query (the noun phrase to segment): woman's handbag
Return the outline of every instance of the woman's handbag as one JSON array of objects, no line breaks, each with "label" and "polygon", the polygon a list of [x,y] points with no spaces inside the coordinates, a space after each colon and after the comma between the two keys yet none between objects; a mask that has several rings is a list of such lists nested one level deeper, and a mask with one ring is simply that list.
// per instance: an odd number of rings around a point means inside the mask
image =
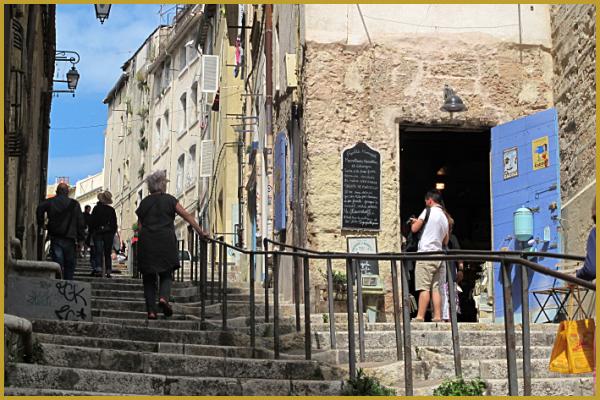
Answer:
[{"label": "woman's handbag", "polygon": [[573,301],[576,294],[579,298],[579,293],[578,289],[570,288],[569,310],[569,319],[561,322],[551,355],[549,369],[551,371],[566,374],[588,373],[594,371],[595,367],[594,349],[595,327],[595,319],[572,320]]}]

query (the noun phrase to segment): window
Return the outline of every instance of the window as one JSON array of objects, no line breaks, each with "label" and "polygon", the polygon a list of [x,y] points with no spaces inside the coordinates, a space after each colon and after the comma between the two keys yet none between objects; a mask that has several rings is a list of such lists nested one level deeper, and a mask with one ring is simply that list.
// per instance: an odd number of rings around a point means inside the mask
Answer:
[{"label": "window", "polygon": [[171,59],[167,58],[164,63],[163,76],[163,81],[162,88],[165,89],[170,85],[171,80],[172,76],[171,65]]},{"label": "window", "polygon": [[178,159],[177,163],[176,176],[176,193],[177,195],[181,194],[181,193],[183,189],[184,167],[184,161],[185,157],[183,153]]},{"label": "window", "polygon": [[196,172],[196,145],[192,145],[189,150],[188,157],[187,167],[186,172],[186,188],[194,184]]},{"label": "window", "polygon": [[164,126],[162,127],[161,136],[162,140],[161,145],[162,146],[166,145],[169,139],[170,135],[169,113],[168,109],[164,113],[163,117],[164,121]]},{"label": "window", "polygon": [[162,143],[161,132],[161,120],[160,118],[156,120],[155,130],[153,144],[153,148],[157,153],[160,149],[160,147]]},{"label": "window", "polygon": [[216,93],[218,89],[219,81],[219,56],[205,55],[202,58],[202,87],[201,91],[209,93]]},{"label": "window", "polygon": [[198,120],[198,111],[197,107],[198,99],[198,83],[197,81],[192,84],[191,91],[190,100],[191,106],[190,113],[189,118],[190,116],[190,122],[189,124],[190,126]]},{"label": "window", "polygon": [[160,66],[162,67],[154,74],[154,96],[155,98],[160,96],[161,95],[163,82],[162,83],[163,77],[163,70],[164,66]]},{"label": "window", "polygon": [[201,148],[200,171],[200,177],[211,177],[212,172],[213,156],[213,140],[201,140]]},{"label": "window", "polygon": [[184,45],[184,46],[179,49],[178,58],[178,67],[177,67],[180,72],[185,68],[187,63],[186,60],[187,55],[186,54],[186,50],[187,46]]},{"label": "window", "polygon": [[180,98],[181,116],[179,120],[179,133],[182,134],[187,128],[187,94],[185,93],[184,92]]}]

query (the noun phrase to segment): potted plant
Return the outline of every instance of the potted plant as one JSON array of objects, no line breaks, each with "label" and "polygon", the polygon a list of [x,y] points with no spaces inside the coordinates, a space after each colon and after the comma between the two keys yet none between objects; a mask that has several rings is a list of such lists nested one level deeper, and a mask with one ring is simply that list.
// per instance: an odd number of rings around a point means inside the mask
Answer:
[{"label": "potted plant", "polygon": [[336,271],[333,271],[332,276],[333,285],[334,289],[335,296],[335,300],[345,300],[347,296],[347,277],[345,273]]}]

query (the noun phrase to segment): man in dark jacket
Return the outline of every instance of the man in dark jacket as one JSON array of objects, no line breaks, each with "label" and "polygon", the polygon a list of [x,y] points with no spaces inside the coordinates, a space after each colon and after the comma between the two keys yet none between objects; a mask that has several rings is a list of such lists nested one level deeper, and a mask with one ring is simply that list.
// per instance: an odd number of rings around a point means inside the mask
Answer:
[{"label": "man in dark jacket", "polygon": [[109,191],[105,191],[98,194],[98,202],[92,211],[91,226],[92,238],[95,249],[94,249],[96,261],[94,268],[98,268],[93,274],[101,277],[103,264],[105,267],[105,272],[107,277],[111,277],[112,267],[112,250],[114,237],[118,227],[117,224],[116,211],[108,204],[112,204],[112,195]]},{"label": "man in dark jacket", "polygon": [[76,248],[77,242],[82,243],[85,238],[85,224],[79,203],[75,200],[68,198],[69,186],[65,183],[59,183],[56,190],[56,196],[42,202],[37,208],[36,214],[38,227],[40,230],[44,229],[45,214],[47,215],[48,223],[46,227],[50,238],[50,253],[53,261],[58,263],[61,267],[64,280],[73,280],[76,263]]}]

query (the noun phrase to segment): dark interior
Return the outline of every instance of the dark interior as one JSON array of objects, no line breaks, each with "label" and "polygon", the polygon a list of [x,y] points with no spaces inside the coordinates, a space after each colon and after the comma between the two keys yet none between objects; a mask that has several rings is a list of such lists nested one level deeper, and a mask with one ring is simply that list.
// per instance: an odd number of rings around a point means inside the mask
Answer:
[{"label": "dark interior", "polygon": [[[486,128],[478,130],[459,130],[455,128],[435,127],[420,127],[402,126],[400,130],[400,186],[401,222],[405,222],[413,215],[418,216],[424,208],[424,195],[428,190],[436,187],[436,183],[443,183],[445,187],[442,192],[446,208],[455,221],[454,233],[463,249],[491,250],[490,171],[489,159],[490,143],[490,130]],[[464,281],[460,284],[463,291],[461,298],[462,315],[458,319],[465,321],[476,321],[475,309],[471,294],[473,285],[482,269],[480,264],[465,263]]]}]

